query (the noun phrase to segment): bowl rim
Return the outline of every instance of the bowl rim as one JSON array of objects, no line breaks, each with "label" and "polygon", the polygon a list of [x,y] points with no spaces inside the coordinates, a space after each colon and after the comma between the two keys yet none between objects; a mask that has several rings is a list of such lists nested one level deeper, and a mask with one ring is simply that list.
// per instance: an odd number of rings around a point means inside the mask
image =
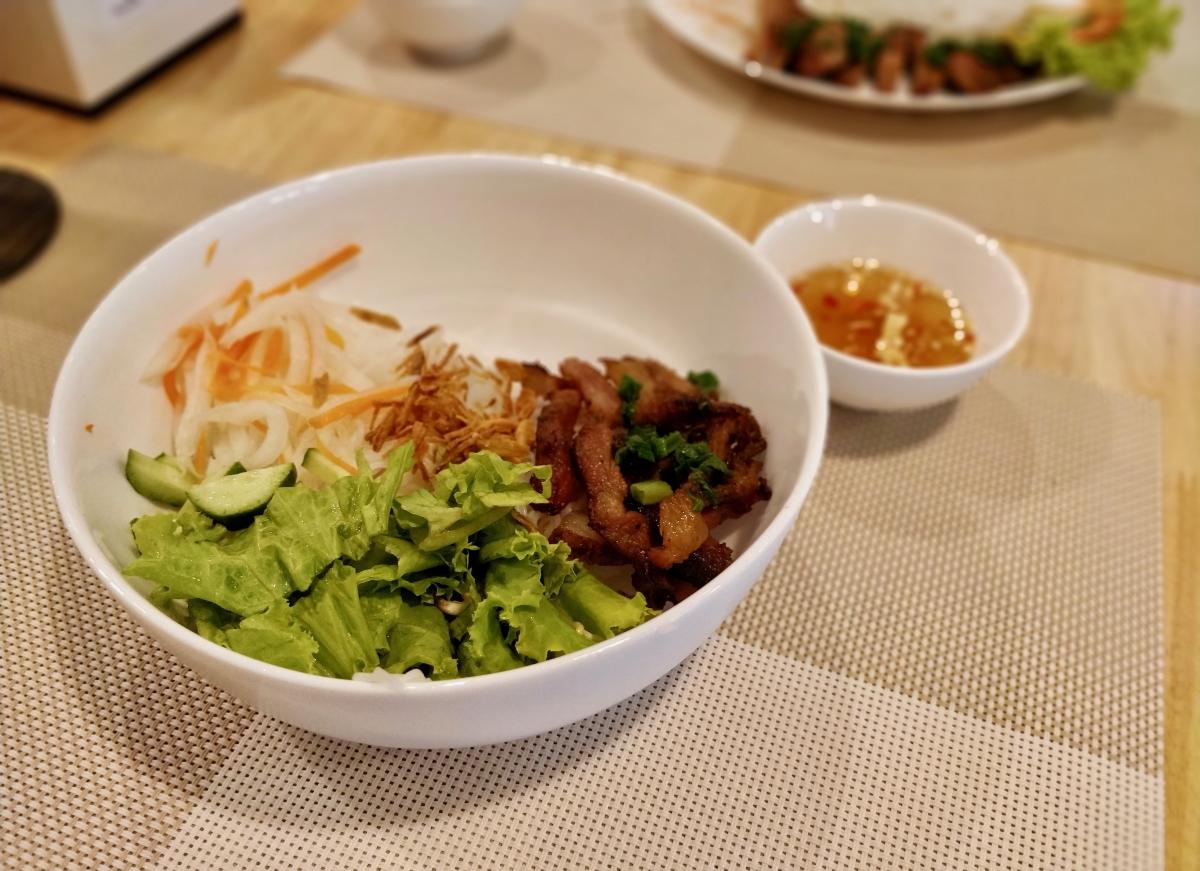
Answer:
[{"label": "bowl rim", "polygon": [[[755,236],[754,247],[765,257],[765,240],[769,234],[785,233],[788,225],[801,220],[801,216],[824,210],[878,209],[883,213],[893,213],[901,220],[910,222],[915,218],[921,222],[941,225],[961,237],[964,244],[987,248],[987,255],[996,258],[1006,276],[1005,289],[1017,302],[1016,322],[993,348],[962,363],[930,367],[900,367],[853,356],[817,341],[822,354],[844,366],[867,374],[891,376],[918,381],[927,381],[963,375],[986,370],[1008,354],[1024,336],[1031,318],[1031,295],[1023,274],[996,238],[951,215],[921,204],[869,194],[840,196],[807,203],[777,215]],[[791,277],[783,276],[790,289]]]},{"label": "bowl rim", "polygon": [[69,484],[70,457],[67,448],[65,396],[75,375],[87,366],[83,347],[100,318],[126,304],[122,297],[132,282],[169,248],[213,238],[214,228],[231,214],[261,207],[280,195],[330,184],[355,176],[443,170],[457,166],[487,165],[500,172],[552,172],[590,183],[616,185],[629,194],[668,208],[680,219],[701,225],[746,256],[747,264],[761,274],[766,291],[792,300],[792,292],[777,270],[745,239],[700,207],[606,166],[586,163],[556,155],[526,156],[485,152],[472,152],[395,158],[344,166],[285,182],[236,201],[195,222],[155,248],[111,287],[76,335],[55,382],[48,419],[48,463],[53,493],[68,534],[93,572],[138,622],[166,635],[200,659],[214,660],[231,670],[290,687],[357,697],[380,696],[458,697],[469,691],[503,690],[511,685],[581,668],[654,632],[669,631],[734,580],[730,572],[771,554],[793,524],[813,482],[823,454],[829,410],[827,373],[816,336],[799,306],[789,305],[795,328],[811,340],[795,346],[814,375],[815,393],[807,399],[811,405],[808,440],[797,479],[774,519],[750,543],[731,566],[683,602],[631,630],[573,653],[503,672],[442,680],[383,683],[307,674],[257,660],[211,642],[171,618],[137,591],[105,554],[88,528],[77,492]]}]

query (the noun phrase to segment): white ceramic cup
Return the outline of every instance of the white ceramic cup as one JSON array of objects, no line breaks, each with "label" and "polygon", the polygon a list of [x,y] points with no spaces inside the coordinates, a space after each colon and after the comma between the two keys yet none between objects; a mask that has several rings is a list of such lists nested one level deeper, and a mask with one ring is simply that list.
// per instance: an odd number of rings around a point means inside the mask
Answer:
[{"label": "white ceramic cup", "polygon": [[463,62],[478,56],[508,28],[520,4],[520,0],[369,0],[369,8],[378,22],[396,37],[421,54],[433,60],[448,62]]},{"label": "white ceramic cup", "polygon": [[779,216],[760,233],[754,246],[789,282],[820,266],[844,262],[856,257],[871,258],[914,275],[956,294],[976,333],[976,354],[965,363],[939,367],[917,368],[891,366],[854,357],[822,345],[832,400],[851,408],[879,411],[912,410],[947,402],[971,386],[1017,344],[1026,329],[1030,315],[1029,292],[1021,273],[995,240],[954,218],[921,206],[867,195],[812,203]]}]

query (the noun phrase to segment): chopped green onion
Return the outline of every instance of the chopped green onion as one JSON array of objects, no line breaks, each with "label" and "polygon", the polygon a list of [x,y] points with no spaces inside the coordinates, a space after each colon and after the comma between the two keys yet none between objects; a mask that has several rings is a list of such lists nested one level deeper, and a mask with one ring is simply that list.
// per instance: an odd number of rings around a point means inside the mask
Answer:
[{"label": "chopped green onion", "polygon": [[622,415],[627,423],[632,422],[641,390],[641,383],[627,374],[622,377],[617,389],[618,395],[622,402]]},{"label": "chopped green onion", "polygon": [[643,505],[653,505],[662,501],[672,494],[672,489],[665,481],[657,480],[648,480],[631,484],[630,493],[636,503]]},{"label": "chopped green onion", "polygon": [[689,371],[686,379],[706,394],[713,392],[719,388],[719,380],[715,374],[709,370],[701,371]]}]

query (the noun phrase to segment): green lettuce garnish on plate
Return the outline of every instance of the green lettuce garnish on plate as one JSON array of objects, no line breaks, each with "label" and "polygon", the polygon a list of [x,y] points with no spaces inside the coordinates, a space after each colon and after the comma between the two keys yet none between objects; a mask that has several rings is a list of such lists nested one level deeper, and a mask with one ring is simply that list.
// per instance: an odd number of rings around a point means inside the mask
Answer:
[{"label": "green lettuce garnish on plate", "polygon": [[414,459],[411,444],[393,451],[383,474],[376,478],[361,461],[359,471],[318,490],[303,485],[279,487],[259,514],[235,528],[221,525],[188,502],[175,513],[139,517],[131,526],[138,554],[125,573],[159,584],[151,598],[158,603],[186,602],[189,625],[205,639],[262,661],[303,672],[344,678],[379,668],[398,674],[418,668],[433,680],[499,672],[579,650],[640,624],[656,614],[639,594],[629,599],[591,576],[562,543],[553,544],[516,518],[515,510],[547,499],[531,482],[549,487],[549,468],[510,463],[489,452],[479,452],[439,473],[431,487],[397,495]]},{"label": "green lettuce garnish on plate", "polygon": [[1081,40],[1076,33],[1081,21],[1077,15],[1042,11],[1032,16],[1014,36],[1013,47],[1021,64],[1040,65],[1045,74],[1051,76],[1082,75],[1099,88],[1115,91],[1129,89],[1140,76],[1153,52],[1170,50],[1172,34],[1181,14],[1179,7],[1165,5],[1159,0],[1123,0],[1120,23],[1112,33],[1094,41]]}]

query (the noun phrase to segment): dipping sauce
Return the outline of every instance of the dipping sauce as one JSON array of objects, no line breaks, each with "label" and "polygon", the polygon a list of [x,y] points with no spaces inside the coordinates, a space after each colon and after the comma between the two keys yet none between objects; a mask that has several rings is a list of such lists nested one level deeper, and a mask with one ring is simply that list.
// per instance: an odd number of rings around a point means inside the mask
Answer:
[{"label": "dipping sauce", "polygon": [[843,353],[889,365],[916,367],[946,366],[965,362],[974,352],[975,334],[957,298],[950,292],[872,259],[856,258],[850,262],[820,267],[792,281],[792,288],[804,306],[820,342]]}]

